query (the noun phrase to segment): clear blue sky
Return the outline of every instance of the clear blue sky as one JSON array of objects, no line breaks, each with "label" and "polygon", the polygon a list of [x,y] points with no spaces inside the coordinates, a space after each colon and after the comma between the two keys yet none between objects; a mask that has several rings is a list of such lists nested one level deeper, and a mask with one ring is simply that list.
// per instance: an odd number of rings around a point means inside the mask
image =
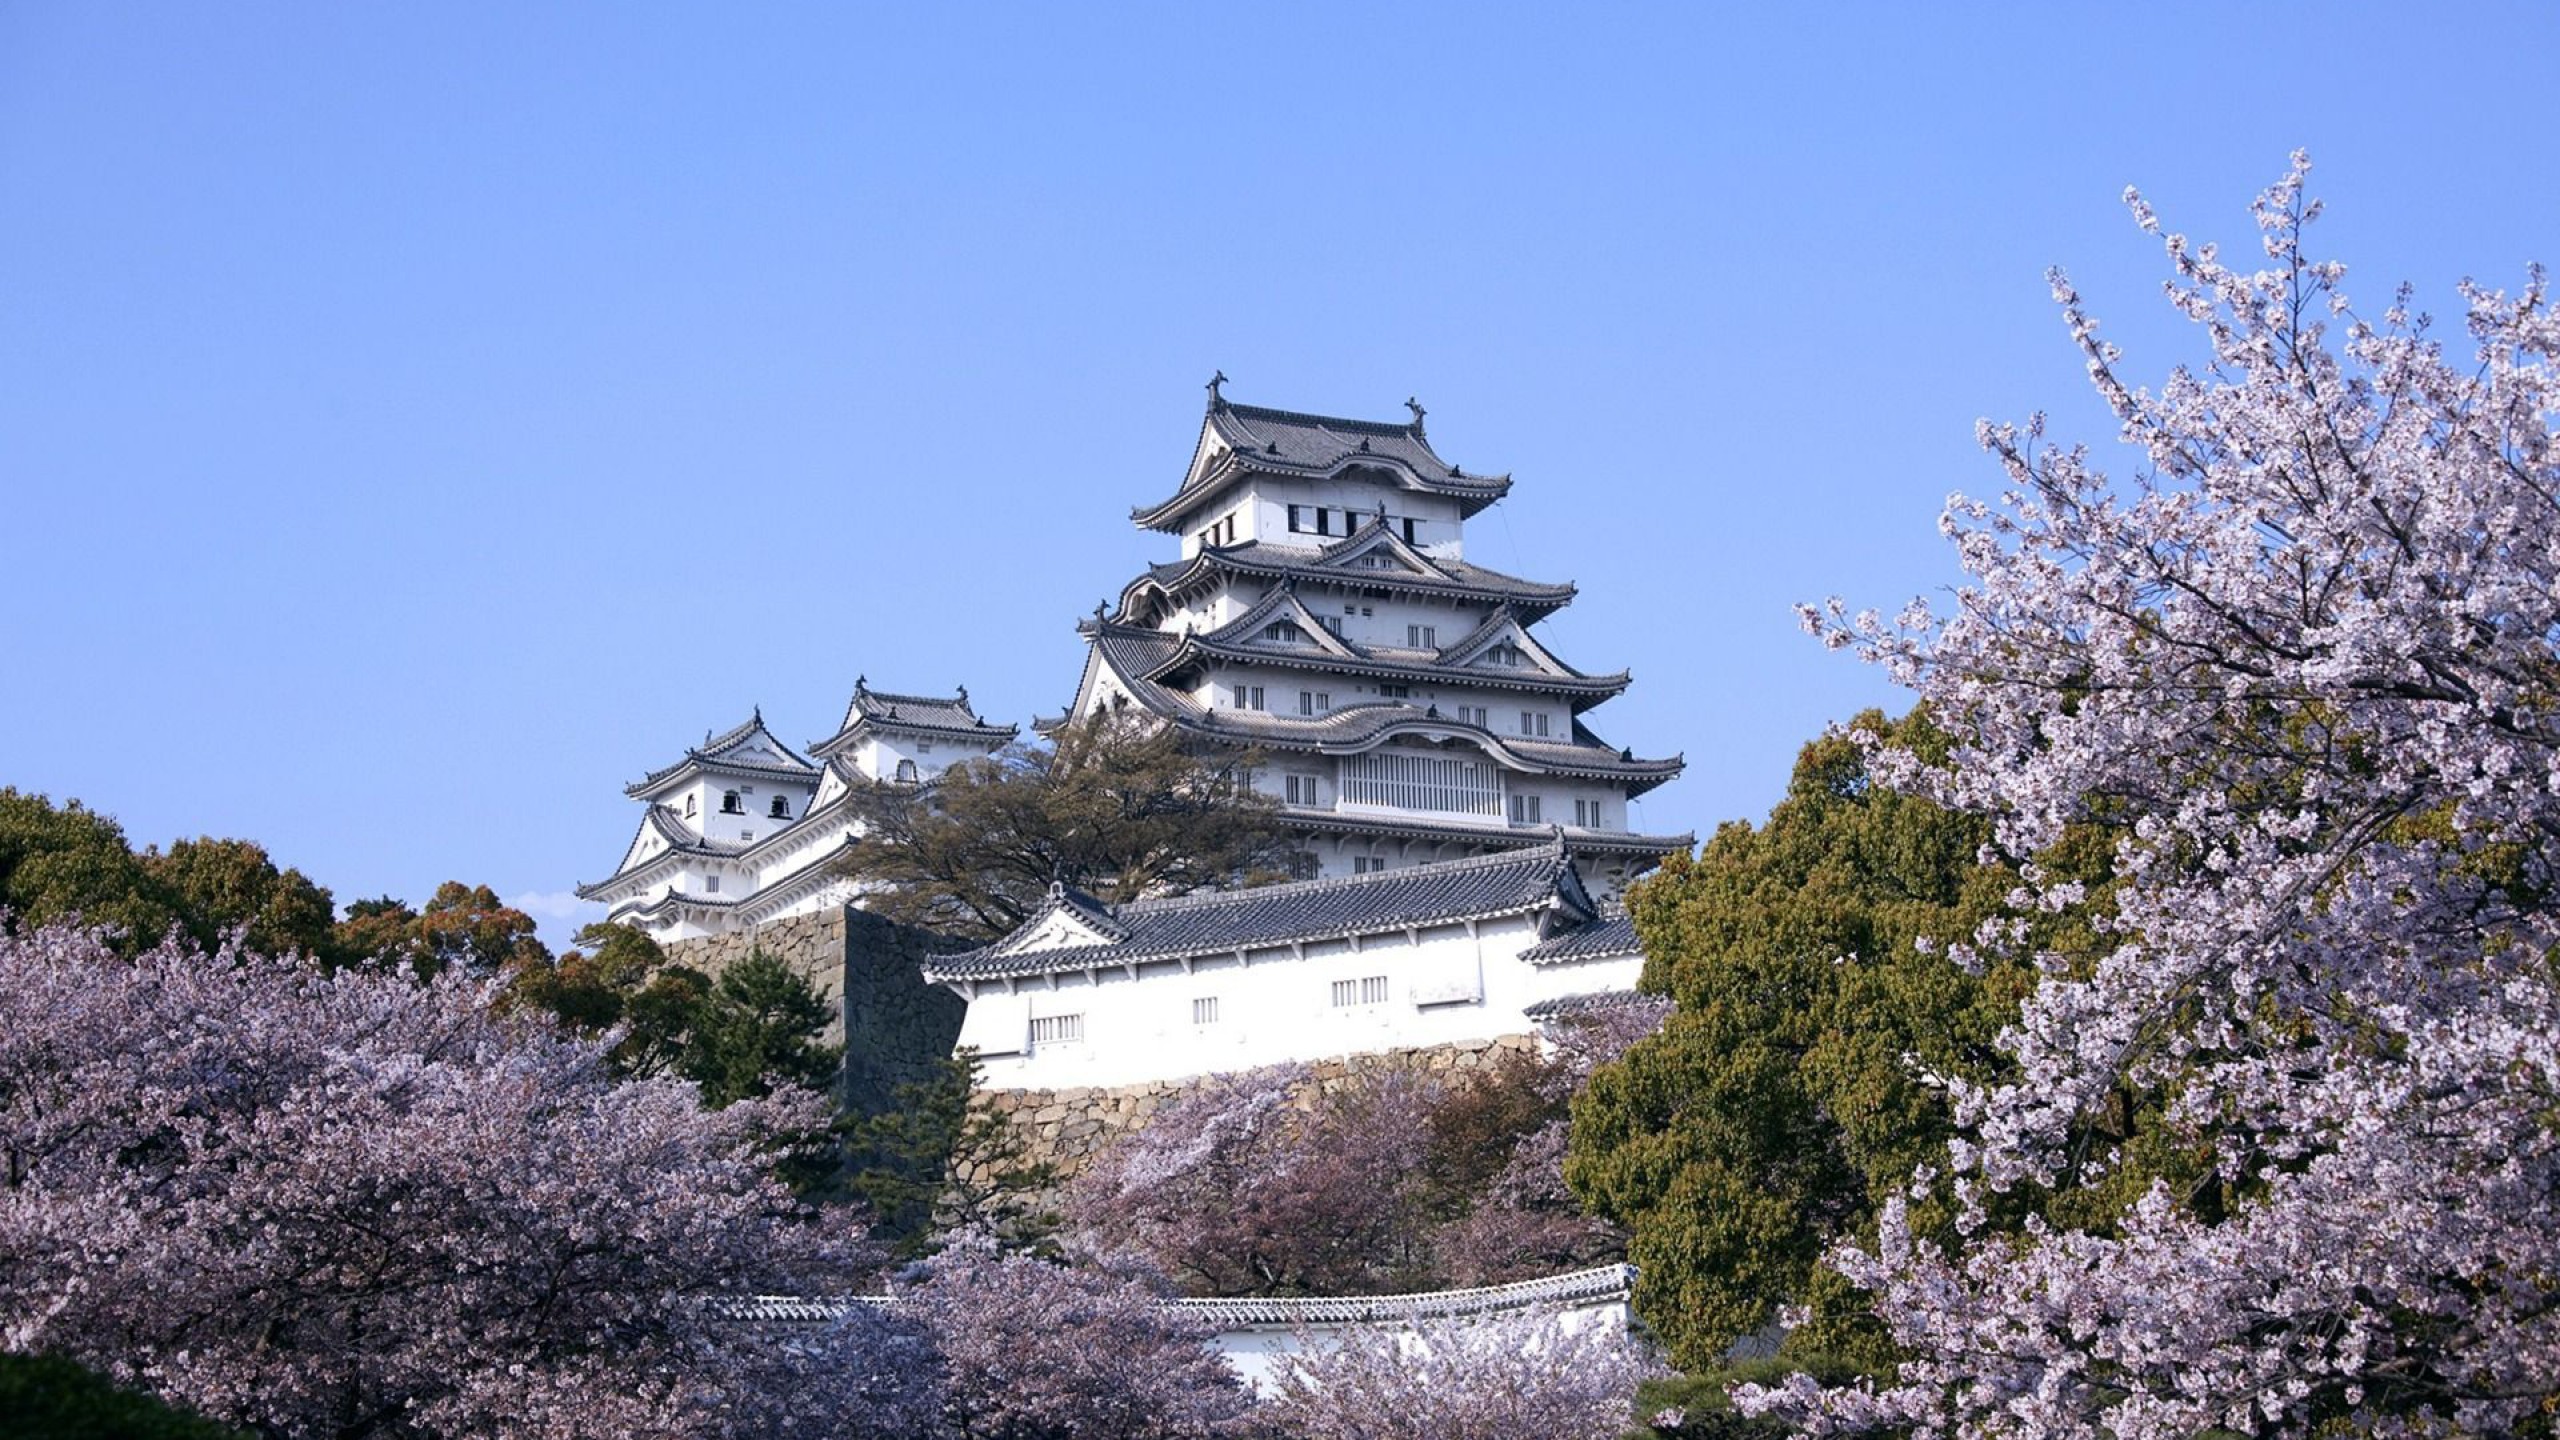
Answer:
[{"label": "clear blue sky", "polygon": [[0,678],[0,782],[91,802],[146,842],[204,833],[253,837],[349,899],[465,878],[537,900],[608,872],[638,816],[620,786],[758,704],[792,742],[828,733],[858,672],[887,689],[969,688],[986,712],[1017,720],[1064,704],[1081,661],[1072,621],[1169,547],[1124,517],[1177,482],[1213,367],[1242,401],[1392,418],[1418,393],[1444,455],[1518,483],[1469,538],[1479,560],[1584,591],[1545,631],[1572,661],[1638,677],[1593,723],[1611,741],[1691,761],[1640,815],[1660,831],[1764,813],[1803,738],[1890,691],[1795,632],[1789,604],[1835,592],[1889,606],[1951,578],[1933,518],[1949,489],[1994,487],[1971,423],[2040,409],[2104,441],[2040,276],[2065,263],[2145,377],[2194,352],[2156,297],[2161,264],[2117,201],[2136,182],[2177,229],[2248,244],[2245,204],[2299,144],[2315,152],[2324,244],[2375,303],[2403,277],[2448,316],[2460,276],[2512,284],[2527,259],[2560,260],[2550,120],[2554,6],[1231,7],[220,6],[0,5],[0,542],[11,606]]}]

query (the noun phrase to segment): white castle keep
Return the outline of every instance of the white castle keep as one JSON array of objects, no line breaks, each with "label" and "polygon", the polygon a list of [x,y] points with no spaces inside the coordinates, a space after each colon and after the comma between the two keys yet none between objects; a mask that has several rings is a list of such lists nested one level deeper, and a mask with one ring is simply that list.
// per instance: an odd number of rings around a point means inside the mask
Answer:
[{"label": "white castle keep", "polygon": [[1628,802],[1681,772],[1682,759],[1644,759],[1599,739],[1582,717],[1629,685],[1627,673],[1587,674],[1566,663],[1531,632],[1576,595],[1574,585],[1517,579],[1465,560],[1465,522],[1508,494],[1510,477],[1472,475],[1441,459],[1427,440],[1418,403],[1403,423],[1346,419],[1234,404],[1221,395],[1218,376],[1183,483],[1170,498],[1131,512],[1139,526],[1181,536],[1181,558],[1142,573],[1081,628],[1090,650],[1073,706],[1043,730],[1111,708],[1137,707],[1207,743],[1262,751],[1256,783],[1281,803],[1309,877],[1359,874],[1546,843],[1561,826],[1594,884],[1609,892],[1693,837],[1632,833]]}]

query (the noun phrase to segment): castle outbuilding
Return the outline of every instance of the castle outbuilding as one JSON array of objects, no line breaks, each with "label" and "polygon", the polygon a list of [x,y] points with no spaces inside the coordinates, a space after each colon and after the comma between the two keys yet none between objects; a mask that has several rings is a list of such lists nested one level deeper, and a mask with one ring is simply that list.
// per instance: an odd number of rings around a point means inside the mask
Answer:
[{"label": "castle outbuilding", "polygon": [[1257,888],[1109,905],[1062,885],[1008,937],[975,950],[927,959],[923,973],[968,1001],[958,1043],[978,1051],[982,1086],[992,1090],[1059,1090],[1171,1080],[1297,1060],[1465,1044],[1533,1033],[1541,1016],[1635,989],[1643,958],[1626,914],[1591,897],[1561,834],[1550,828],[1544,844],[1449,862]]},{"label": "castle outbuilding", "polygon": [[1628,673],[1584,673],[1535,636],[1534,626],[1572,601],[1575,586],[1514,578],[1465,559],[1465,523],[1509,493],[1509,476],[1472,475],[1438,456],[1415,403],[1406,422],[1357,420],[1241,405],[1224,398],[1214,382],[1186,477],[1173,495],[1131,512],[1137,525],[1181,537],[1181,558],[1149,569],[1079,628],[1090,648],[1074,702],[1045,728],[1133,706],[1208,744],[1262,752],[1256,784],[1279,801],[1308,876],[1353,875],[1541,845],[1561,826],[1595,885],[1608,892],[1694,837],[1636,832],[1629,802],[1682,771],[1681,758],[1643,759],[1598,737],[1583,717],[1629,685]]},{"label": "castle outbuilding", "polygon": [[776,738],[757,710],[749,720],[686,751],[676,761],[627,786],[625,793],[648,806],[641,825],[611,877],[578,887],[579,897],[609,905],[608,921],[637,925],[662,941],[715,936],[851,903],[856,890],[836,866],[863,828],[850,803],[853,792],[874,782],[921,785],[957,761],[994,754],[1017,737],[1016,727],[988,724],[971,709],[965,688],[949,697],[875,693],[860,678],[837,731],[800,754]]}]

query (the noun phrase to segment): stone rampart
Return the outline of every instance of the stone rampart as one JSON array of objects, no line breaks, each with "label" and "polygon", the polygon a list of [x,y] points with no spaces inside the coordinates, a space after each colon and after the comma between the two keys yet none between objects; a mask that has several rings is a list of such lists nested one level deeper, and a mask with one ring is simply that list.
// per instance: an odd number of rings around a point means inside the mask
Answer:
[{"label": "stone rampart", "polygon": [[827,1000],[834,1015],[825,1038],[847,1047],[842,1092],[849,1109],[868,1114],[884,1109],[896,1085],[925,1078],[952,1052],[966,1004],[960,997],[923,980],[920,963],[930,955],[966,948],[968,944],[847,907],[778,919],[744,932],[672,942],[665,947],[670,960],[714,975],[759,949],[793,967]]},{"label": "stone rampart", "polygon": [[[973,1104],[1006,1116],[1026,1147],[1024,1162],[1052,1164],[1063,1183],[1117,1138],[1142,1128],[1162,1106],[1201,1083],[1201,1076],[1110,1087],[1079,1087],[1055,1090],[995,1089],[976,1092]],[[1380,1070],[1415,1069],[1436,1073],[1461,1074],[1495,1065],[1508,1053],[1535,1052],[1538,1039],[1524,1034],[1451,1044],[1354,1055],[1310,1062],[1317,1086],[1325,1087]]]}]

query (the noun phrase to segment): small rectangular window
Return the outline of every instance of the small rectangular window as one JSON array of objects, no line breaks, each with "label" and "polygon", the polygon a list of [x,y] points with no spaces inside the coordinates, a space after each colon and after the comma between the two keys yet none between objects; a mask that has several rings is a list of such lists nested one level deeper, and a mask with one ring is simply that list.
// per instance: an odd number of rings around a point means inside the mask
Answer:
[{"label": "small rectangular window", "polygon": [[705,893],[716,894],[720,892],[720,883],[721,877],[717,875],[710,875],[705,877]]},{"label": "small rectangular window", "polygon": [[1264,698],[1266,690],[1261,686],[1237,686],[1235,692],[1237,708],[1260,711],[1265,708]]},{"label": "small rectangular window", "polygon": [[1219,1002],[1216,996],[1194,998],[1192,1002],[1192,1020],[1195,1025],[1204,1025],[1216,1023],[1219,1018]]},{"label": "small rectangular window", "polygon": [[1387,698],[1410,698],[1411,688],[1409,684],[1394,684],[1382,683],[1378,688],[1381,696]]},{"label": "small rectangular window", "polygon": [[1311,716],[1317,713],[1314,703],[1314,692],[1308,691],[1299,691],[1299,713],[1303,716]]},{"label": "small rectangular window", "polygon": [[1353,871],[1354,875],[1382,872],[1386,867],[1381,857],[1360,855],[1354,857],[1354,866]]},{"label": "small rectangular window", "polygon": [[1083,1016],[1079,1014],[1064,1015],[1033,1018],[1030,1023],[1030,1033],[1033,1044],[1073,1042],[1083,1039]]},{"label": "small rectangular window", "polygon": [[1436,626],[1408,624],[1407,631],[1409,648],[1437,648],[1436,635]]},{"label": "small rectangular window", "polygon": [[1522,795],[1516,794],[1510,797],[1511,821],[1516,824],[1535,824],[1541,822],[1542,797],[1534,795]]},{"label": "small rectangular window", "polygon": [[1314,510],[1315,520],[1315,533],[1321,536],[1330,536],[1332,532],[1330,524],[1330,512],[1325,508],[1319,507]]},{"label": "small rectangular window", "polygon": [[1292,504],[1287,506],[1287,527],[1291,533],[1300,533],[1305,529],[1304,518],[1304,507]]},{"label": "small rectangular window", "polygon": [[1287,804],[1313,806],[1319,804],[1319,777],[1312,775],[1291,774],[1285,777],[1285,791]]},{"label": "small rectangular window", "polygon": [[1343,621],[1338,617],[1324,616],[1319,618],[1328,632],[1338,639],[1343,638],[1344,634]]},{"label": "small rectangular window", "polygon": [[1388,976],[1380,975],[1350,980],[1333,981],[1330,986],[1331,1003],[1336,1007],[1385,1003],[1390,996]]},{"label": "small rectangular window", "polygon": [[1417,543],[1416,538],[1416,521],[1411,517],[1403,517],[1401,521],[1402,538],[1409,544]]}]

